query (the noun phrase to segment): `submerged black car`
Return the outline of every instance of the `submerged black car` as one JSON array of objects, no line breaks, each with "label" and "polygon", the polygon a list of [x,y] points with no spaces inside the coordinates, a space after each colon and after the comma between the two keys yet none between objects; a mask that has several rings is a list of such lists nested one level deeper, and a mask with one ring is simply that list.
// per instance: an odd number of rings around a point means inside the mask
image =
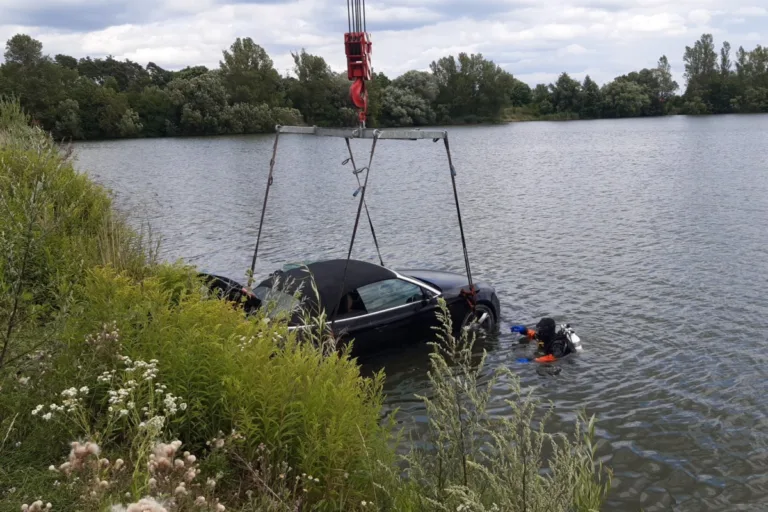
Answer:
[{"label": "submerged black car", "polygon": [[[467,293],[467,277],[455,273],[427,270],[406,270],[396,271],[374,264],[357,260],[336,259],[316,262],[304,266],[276,272],[251,290],[221,276],[210,276],[210,287],[222,290],[225,295],[235,300],[244,299],[246,309],[255,309],[268,306],[270,312],[286,312],[291,314],[291,329],[303,328],[306,313],[312,314],[324,310],[343,342],[353,340],[353,355],[362,355],[389,349],[405,344],[434,339],[434,327],[438,325],[438,298],[445,298],[456,332],[476,320],[475,325],[487,332],[495,330],[500,314],[499,301],[493,287],[486,283],[475,283],[477,305],[473,309]],[[302,299],[299,303],[296,298],[297,290]]]}]

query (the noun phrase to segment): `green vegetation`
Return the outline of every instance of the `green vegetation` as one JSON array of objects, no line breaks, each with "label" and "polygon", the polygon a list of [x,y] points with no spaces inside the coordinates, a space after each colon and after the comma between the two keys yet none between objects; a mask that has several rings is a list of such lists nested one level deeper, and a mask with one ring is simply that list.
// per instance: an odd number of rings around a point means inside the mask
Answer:
[{"label": "green vegetation", "polygon": [[476,382],[483,365],[471,363],[472,338],[454,339],[447,317],[432,359],[430,398],[424,398],[431,425],[427,443],[417,442],[407,458],[395,456],[399,438],[391,423],[381,421],[382,375],[364,379],[348,351],[338,351],[322,314],[311,319],[312,328],[297,337],[282,318],[244,314],[242,308],[209,295],[193,268],[156,262],[152,245],[115,216],[108,193],[74,170],[64,151],[39,127],[32,127],[16,102],[0,102],[0,511],[80,510],[85,511],[198,511],[391,510],[403,511],[472,510],[598,510],[611,483],[596,463],[591,430],[568,437],[536,429],[538,401],[522,392],[513,373],[498,370],[512,390],[514,414],[506,420],[488,416],[489,390]]},{"label": "green vegetation", "polygon": [[[335,73],[322,58],[302,51],[294,55],[294,76],[280,77],[266,51],[249,38],[237,39],[224,54],[218,70],[197,66],[175,71],[165,70],[151,62],[144,67],[129,60],[77,58],[65,55],[45,56],[41,43],[22,33],[7,41],[4,64],[0,67],[0,96],[16,96],[36,124],[53,133],[57,139],[85,139],[254,133],[271,132],[276,124],[312,124],[320,126],[354,126],[357,118],[348,97],[349,83],[345,73]],[[580,83],[563,72],[554,84],[539,84],[533,89],[479,54],[448,56],[431,63],[430,71],[410,71],[392,80],[378,72],[369,85],[369,125],[384,127],[547,119],[562,120],[690,114],[768,112],[768,48],[738,49],[733,61],[730,44],[724,41],[718,58],[711,34],[706,34],[684,53],[686,89],[680,97],[666,56],[661,56],[656,67],[624,74],[601,87],[588,76]]]}]

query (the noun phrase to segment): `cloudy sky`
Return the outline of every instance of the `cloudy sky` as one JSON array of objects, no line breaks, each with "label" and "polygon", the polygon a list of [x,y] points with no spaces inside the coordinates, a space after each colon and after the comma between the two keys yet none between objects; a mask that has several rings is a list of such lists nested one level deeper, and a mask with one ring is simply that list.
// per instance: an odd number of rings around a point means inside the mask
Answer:
[{"label": "cloudy sky", "polygon": [[[653,66],[660,55],[667,54],[678,82],[682,83],[682,52],[704,32],[713,33],[718,48],[723,40],[750,49],[757,44],[768,44],[768,0],[367,0],[368,28],[374,38],[374,68],[392,77],[410,69],[426,69],[432,60],[451,53],[466,52],[482,53],[529,84],[553,81],[562,70],[580,79],[588,73],[600,83],[630,71]],[[65,53],[76,57],[112,55],[144,63],[151,61],[170,69],[199,64],[217,67],[223,50],[237,37],[250,37],[266,48],[282,75],[292,66],[290,52],[304,48],[325,58],[337,71],[344,68],[343,34],[347,25],[345,0],[0,0],[0,37],[4,41],[16,33],[27,33],[43,42],[45,54]]]}]

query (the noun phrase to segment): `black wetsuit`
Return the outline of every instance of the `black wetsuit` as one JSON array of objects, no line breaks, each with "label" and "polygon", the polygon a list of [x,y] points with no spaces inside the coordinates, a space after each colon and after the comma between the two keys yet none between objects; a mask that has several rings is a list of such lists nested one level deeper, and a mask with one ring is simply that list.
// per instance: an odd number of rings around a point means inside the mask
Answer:
[{"label": "black wetsuit", "polygon": [[545,355],[552,355],[558,359],[572,352],[570,345],[566,336],[563,332],[558,332],[556,328],[556,322],[551,318],[542,318],[536,325],[536,338],[538,341],[539,347]]}]

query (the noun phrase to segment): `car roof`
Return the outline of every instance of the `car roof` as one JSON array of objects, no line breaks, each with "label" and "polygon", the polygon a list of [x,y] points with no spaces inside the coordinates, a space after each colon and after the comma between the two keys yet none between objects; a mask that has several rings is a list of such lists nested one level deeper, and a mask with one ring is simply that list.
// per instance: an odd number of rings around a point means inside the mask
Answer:
[{"label": "car roof", "polygon": [[287,270],[278,272],[258,285],[272,288],[277,278],[279,290],[293,295],[301,286],[301,292],[305,305],[317,306],[318,302],[312,290],[313,279],[319,296],[321,306],[329,314],[342,296],[365,285],[399,277],[396,273],[379,265],[359,260],[333,259],[314,262]]}]

